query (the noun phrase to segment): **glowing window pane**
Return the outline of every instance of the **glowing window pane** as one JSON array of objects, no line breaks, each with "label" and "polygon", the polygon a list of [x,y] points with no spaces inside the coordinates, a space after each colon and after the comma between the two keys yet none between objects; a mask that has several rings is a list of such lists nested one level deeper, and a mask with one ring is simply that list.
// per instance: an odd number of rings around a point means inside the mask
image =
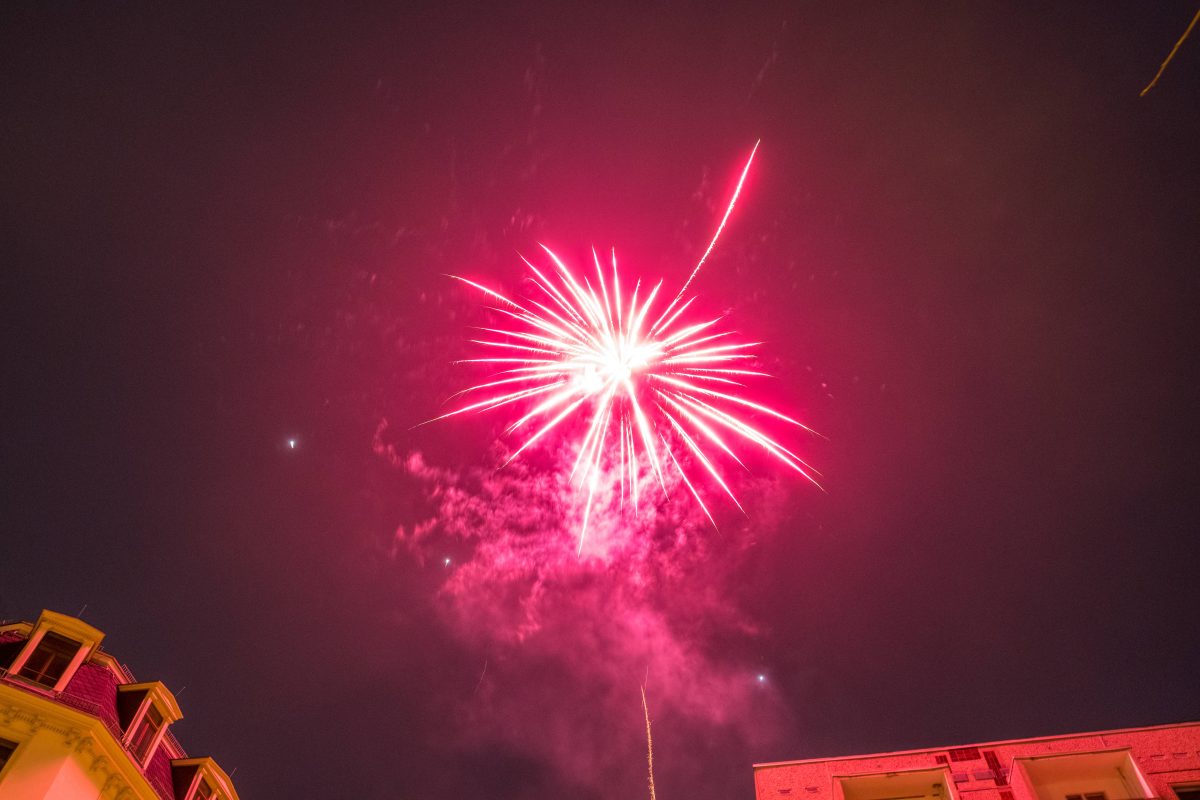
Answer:
[{"label": "glowing window pane", "polygon": [[81,644],[54,633],[46,633],[19,672],[19,676],[48,687],[55,686],[81,647]]}]

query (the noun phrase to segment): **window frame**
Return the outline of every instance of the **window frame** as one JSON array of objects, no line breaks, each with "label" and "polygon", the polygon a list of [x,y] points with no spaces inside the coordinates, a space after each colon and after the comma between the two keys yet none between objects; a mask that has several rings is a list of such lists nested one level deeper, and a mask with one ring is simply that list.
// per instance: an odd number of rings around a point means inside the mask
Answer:
[{"label": "window frame", "polygon": [[16,673],[17,677],[52,690],[69,670],[83,643],[67,637],[56,631],[50,630],[44,633],[25,659]]},{"label": "window frame", "polygon": [[202,783],[208,786],[212,793],[206,800],[240,800],[229,777],[211,757],[197,757],[199,758],[176,759],[171,762],[173,770],[195,768],[186,786],[179,795],[179,800],[199,800],[197,793]]},{"label": "window frame", "polygon": [[147,708],[136,725],[132,725],[128,738],[129,749],[135,760],[139,763],[147,763],[159,736],[166,726],[166,718],[152,702]]},{"label": "window frame", "polygon": [[[195,781],[190,789],[189,796],[184,800],[221,800],[219,792],[203,774],[198,774],[198,780]],[[201,796],[201,789],[206,789],[209,794]]]},{"label": "window frame", "polygon": [[[143,693],[143,697],[121,737],[121,742],[128,752],[132,761],[144,769],[150,763],[162,742],[170,725],[182,718],[182,714],[174,697],[162,682],[155,682],[136,684],[124,684],[118,687],[118,693]],[[140,736],[146,725],[146,720],[151,710],[160,717],[161,721],[145,745],[145,752],[140,754],[136,751],[142,746]]]},{"label": "window frame", "polygon": [[[9,676],[39,690],[57,693],[63,691],[73,678],[81,665],[96,653],[104,636],[102,632],[78,619],[44,609],[37,621],[32,627],[23,648],[6,670]],[[77,644],[77,648],[60,675],[52,685],[21,675],[27,664],[35,656],[48,634]]]}]

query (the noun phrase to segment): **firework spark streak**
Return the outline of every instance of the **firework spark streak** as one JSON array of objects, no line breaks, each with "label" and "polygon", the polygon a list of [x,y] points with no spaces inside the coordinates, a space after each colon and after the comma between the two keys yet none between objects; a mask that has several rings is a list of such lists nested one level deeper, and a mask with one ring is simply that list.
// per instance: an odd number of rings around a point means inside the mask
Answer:
[{"label": "firework spark streak", "polygon": [[646,725],[647,745],[648,781],[650,800],[656,800],[655,787],[653,769],[653,745],[651,729],[651,721],[649,716],[648,707],[644,684],[641,688],[641,696]]},{"label": "firework spark streak", "polygon": [[541,245],[554,269],[540,269],[527,260],[533,292],[519,301],[474,281],[451,275],[499,304],[491,308],[509,322],[505,327],[481,328],[483,337],[470,340],[485,352],[468,361],[500,368],[489,380],[457,393],[479,398],[435,419],[499,409],[518,409],[521,413],[505,432],[520,441],[506,464],[558,429],[574,427],[581,431],[571,476],[587,493],[577,552],[582,550],[601,475],[613,474],[621,501],[637,510],[648,483],[668,492],[664,472],[672,467],[709,520],[716,523],[680,460],[685,452],[742,509],[719,465],[728,459],[744,467],[734,447],[754,445],[816,485],[815,470],[753,421],[764,416],[810,431],[801,422],[744,396],[745,380],[767,374],[753,369],[757,342],[739,342],[732,331],[721,330],[722,317],[699,319],[687,315],[695,299],[683,296],[716,244],[733,210],[758,148],[755,144],[714,237],[684,286],[663,311],[655,313],[662,280],[647,291],[639,279],[628,294],[622,287],[615,250],[608,265],[592,250],[596,284],[572,271],[551,249]]}]

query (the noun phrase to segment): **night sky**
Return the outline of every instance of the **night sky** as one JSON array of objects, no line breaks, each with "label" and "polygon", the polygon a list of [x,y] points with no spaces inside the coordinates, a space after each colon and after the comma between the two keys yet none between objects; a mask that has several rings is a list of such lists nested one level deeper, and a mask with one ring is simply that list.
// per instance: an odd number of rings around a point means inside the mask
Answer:
[{"label": "night sky", "polygon": [[[1200,293],[1200,39],[1186,42],[1155,89],[1138,97],[1196,10],[1191,2],[1106,4],[772,3],[624,3],[283,7],[6,3],[0,14],[0,226],[4,255],[1,618],[33,619],[42,607],[83,616],[142,680],[164,680],[186,713],[174,731],[192,754],[215,756],[246,798],[627,798],[645,796],[645,742],[638,686],[646,683],[654,724],[659,798],[751,798],[751,763],[1199,719],[1197,334]],[[739,209],[694,288],[761,348],[774,397],[825,436],[793,440],[823,475],[825,494],[763,462],[741,480],[749,518],[722,511],[719,534],[674,510],[648,535],[642,560],[505,567],[495,554],[513,540],[535,549],[560,534],[555,507],[538,506],[539,461],[499,473],[501,417],[417,427],[472,377],[464,338],[483,318],[479,299],[443,277],[453,271],[515,288],[540,240],[577,259],[614,244],[630,272],[682,282],[705,247],[747,152],[763,139]]]}]

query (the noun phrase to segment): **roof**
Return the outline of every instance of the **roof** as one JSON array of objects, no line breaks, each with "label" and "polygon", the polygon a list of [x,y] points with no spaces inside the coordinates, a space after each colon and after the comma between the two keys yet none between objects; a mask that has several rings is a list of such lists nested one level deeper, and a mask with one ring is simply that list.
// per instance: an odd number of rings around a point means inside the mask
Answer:
[{"label": "roof", "polygon": [[1043,742],[1076,738],[1172,729],[1188,727],[1200,727],[1200,721],[1194,721],[1148,726],[1082,732],[971,743],[936,746],[905,750],[860,754],[757,763],[752,766],[755,770],[774,767],[885,758],[893,756],[910,756],[954,749],[978,747],[996,747],[1026,743]]},{"label": "roof", "polygon": [[[30,622],[0,623],[0,677],[6,685],[29,693],[49,702],[55,702],[98,719],[117,743],[123,743],[124,736],[121,693],[142,689],[158,698],[156,702],[165,703],[168,723],[182,716],[174,697],[160,682],[138,683],[127,668],[98,646],[103,633],[75,619],[44,610],[38,626],[46,619],[52,620],[55,630],[65,630],[93,642],[86,657],[59,693],[46,692],[23,681],[6,679],[7,670],[37,626]],[[171,731],[167,730],[149,762],[140,771],[162,800],[176,800],[172,774],[174,762],[183,761],[189,765],[201,762],[223,783],[222,790],[227,797],[238,797],[230,780],[211,758],[191,759]]]}]

